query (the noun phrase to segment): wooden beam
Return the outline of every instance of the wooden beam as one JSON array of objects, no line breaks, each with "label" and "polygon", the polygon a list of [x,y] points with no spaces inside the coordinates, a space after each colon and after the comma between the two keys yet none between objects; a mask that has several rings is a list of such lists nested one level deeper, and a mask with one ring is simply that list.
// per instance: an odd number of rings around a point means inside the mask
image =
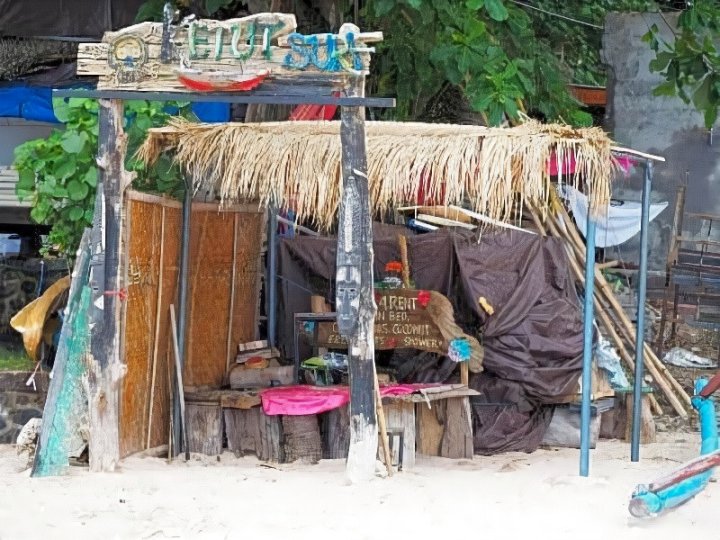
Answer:
[{"label": "wooden beam", "polygon": [[91,341],[88,375],[89,379],[89,418],[90,422],[89,459],[90,470],[98,472],[114,471],[119,461],[119,388],[125,369],[119,358],[119,346],[118,323],[120,313],[121,287],[118,270],[119,260],[122,191],[126,184],[124,171],[127,137],[123,130],[124,115],[122,102],[118,100],[99,100],[99,141],[98,162],[99,174],[94,223],[91,239],[91,261],[90,280],[93,291],[90,319]]},{"label": "wooden beam", "polygon": [[[350,482],[366,481],[374,477],[378,444],[374,384],[374,322],[376,307],[374,299],[373,272],[372,217],[370,211],[366,152],[365,111],[364,107],[342,107],[341,112],[341,126],[343,197],[339,211],[339,228],[338,233],[336,294],[338,317],[338,328],[349,343],[350,411],[350,446],[345,469]],[[349,91],[350,97],[364,96],[364,77],[353,78]]]}]

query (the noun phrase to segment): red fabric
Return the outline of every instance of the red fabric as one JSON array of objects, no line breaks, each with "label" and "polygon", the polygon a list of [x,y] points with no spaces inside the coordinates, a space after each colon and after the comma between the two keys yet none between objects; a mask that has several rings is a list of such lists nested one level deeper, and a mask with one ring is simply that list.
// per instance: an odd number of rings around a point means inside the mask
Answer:
[{"label": "red fabric", "polygon": [[[303,104],[295,107],[290,115],[289,120],[293,121],[308,120],[332,120],[337,110],[337,105],[325,105]],[[340,96],[340,92],[333,92],[332,94],[335,98]]]},{"label": "red fabric", "polygon": [[430,178],[426,170],[421,173],[421,178],[416,195],[416,203],[420,206],[431,206],[443,204],[445,193],[445,183],[441,181],[440,193],[434,197],[427,194],[426,192],[430,186]]},{"label": "red fabric", "polygon": [[[268,415],[306,415],[323,413],[348,404],[350,400],[348,386],[342,386],[320,387],[316,386],[296,385],[265,389],[260,394],[264,413]],[[382,396],[399,396],[413,393],[421,389],[437,385],[429,384],[395,384],[393,385],[381,385],[380,390]]]},{"label": "red fabric", "polygon": [[[575,172],[577,164],[575,158],[571,155],[567,156],[562,164],[562,167],[558,167],[558,160],[555,154],[553,153],[548,161],[548,172],[551,176],[555,176],[559,174],[560,169],[562,169],[562,174],[571,174]],[[614,158],[622,170],[627,173],[630,168],[633,164],[633,160],[626,156],[617,156]]]}]

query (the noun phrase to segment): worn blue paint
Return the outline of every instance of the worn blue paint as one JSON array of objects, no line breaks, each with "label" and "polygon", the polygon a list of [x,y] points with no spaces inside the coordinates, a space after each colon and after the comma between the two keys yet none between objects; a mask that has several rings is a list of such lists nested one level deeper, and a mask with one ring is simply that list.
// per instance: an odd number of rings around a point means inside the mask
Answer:
[{"label": "worn blue paint", "polygon": [[360,54],[356,49],[354,33],[345,33],[344,40],[335,35],[326,34],[322,54],[320,40],[318,35],[304,35],[297,33],[288,35],[288,44],[292,51],[286,55],[283,65],[287,68],[302,70],[310,66],[326,72],[340,72],[348,70],[363,70],[363,63]]},{"label": "worn blue paint", "polygon": [[595,231],[596,227],[591,208],[588,212],[586,235],[585,295],[584,301],[583,338],[583,354],[581,422],[580,476],[589,476],[590,419],[591,415],[592,358],[593,352],[593,312],[595,257]]},{"label": "worn blue paint", "polygon": [[[630,505],[631,512],[637,517],[652,517],[676,507],[688,501],[696,495],[706,487],[715,469],[710,470],[682,481],[666,489],[656,492],[650,491],[647,486],[638,486],[632,497]],[[708,382],[704,378],[695,382],[695,392],[696,396],[692,398],[692,405],[699,412],[701,431],[701,455],[706,455],[718,450],[718,433],[714,403],[712,398],[704,398],[697,395]]]},{"label": "worn blue paint", "polygon": [[646,161],[642,197],[640,256],[640,266],[638,276],[638,298],[636,346],[635,363],[631,441],[631,461],[635,462],[639,461],[639,452],[642,405],[642,389],[644,374],[644,349],[645,309],[647,289],[648,251],[648,239],[650,196],[652,177],[652,162]]}]

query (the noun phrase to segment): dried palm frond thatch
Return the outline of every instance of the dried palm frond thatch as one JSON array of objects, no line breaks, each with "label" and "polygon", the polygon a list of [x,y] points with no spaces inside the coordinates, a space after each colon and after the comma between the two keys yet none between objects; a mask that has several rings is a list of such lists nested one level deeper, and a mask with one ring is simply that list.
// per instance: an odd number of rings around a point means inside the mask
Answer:
[{"label": "dried palm frond thatch", "polygon": [[[558,179],[586,192],[596,212],[609,202],[615,163],[611,153],[611,139],[599,128],[578,129],[529,121],[519,126],[510,128],[391,122],[366,122],[368,173],[372,210],[380,214],[393,207],[414,202],[421,184],[426,195],[439,197],[446,205],[468,203],[475,211],[497,220],[510,221],[517,206],[530,202],[543,208],[551,187],[548,164],[552,156],[562,165],[569,158],[575,158],[576,172]],[[150,164],[163,152],[174,151],[176,160],[192,178],[196,189],[214,189],[225,202],[256,200],[263,204],[284,205],[292,201],[299,218],[312,220],[321,229],[331,228],[342,196],[340,122],[281,122],[250,124],[196,124],[176,119],[169,127],[152,129],[138,156]]]},{"label": "dried palm frond thatch", "polygon": [[0,81],[7,81],[14,80],[22,76],[28,75],[56,63],[66,61],[74,61],[77,54],[77,44],[61,41],[26,38],[15,38],[1,37],[0,42]]}]

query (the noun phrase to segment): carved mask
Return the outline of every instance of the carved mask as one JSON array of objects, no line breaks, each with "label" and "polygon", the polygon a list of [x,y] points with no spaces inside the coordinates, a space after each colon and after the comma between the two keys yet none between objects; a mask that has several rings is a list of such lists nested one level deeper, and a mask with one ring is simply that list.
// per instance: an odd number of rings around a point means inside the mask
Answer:
[{"label": "carved mask", "polygon": [[353,337],[357,331],[360,306],[360,272],[358,266],[341,266],[337,268],[336,283],[336,302],[338,330],[341,336],[348,338]]}]

